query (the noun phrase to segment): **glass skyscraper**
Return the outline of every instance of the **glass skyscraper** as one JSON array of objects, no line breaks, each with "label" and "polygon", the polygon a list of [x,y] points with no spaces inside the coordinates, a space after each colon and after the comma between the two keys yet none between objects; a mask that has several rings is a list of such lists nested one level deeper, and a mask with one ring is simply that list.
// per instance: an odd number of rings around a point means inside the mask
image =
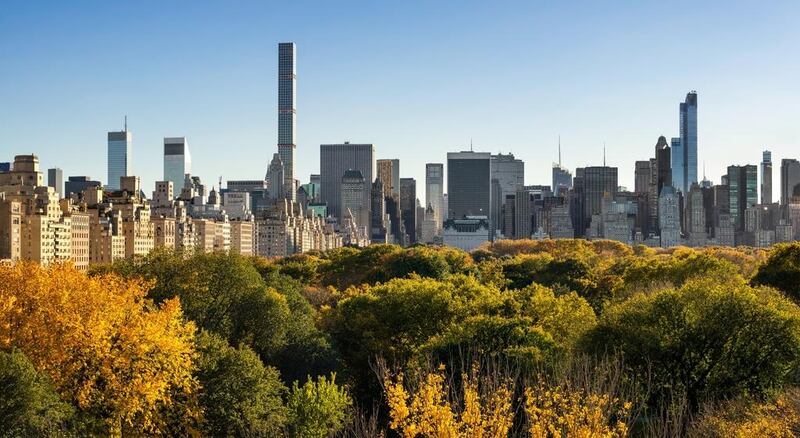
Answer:
[{"label": "glass skyscraper", "polygon": [[163,174],[164,181],[172,181],[174,193],[180,194],[184,184],[185,178],[185,174],[191,173],[191,157],[187,141],[185,137],[175,137],[171,138],[164,138],[164,151]]},{"label": "glass skyscraper", "polygon": [[373,181],[375,174],[374,144],[352,144],[346,142],[342,144],[328,144],[320,145],[320,159],[321,201],[327,203],[328,213],[341,220],[344,216],[341,206],[341,189],[343,175],[349,170],[355,170],[360,171],[365,182],[362,195],[365,207],[369,210],[371,202],[371,184],[366,184],[366,181]]},{"label": "glass skyscraper", "polygon": [[756,165],[734,166],[727,167],[727,174],[729,202],[729,212],[733,220],[737,230],[741,230],[744,225],[745,210],[758,202],[757,196],[758,192],[757,169]]},{"label": "glass skyscraper", "polygon": [[107,175],[106,187],[111,190],[120,190],[120,178],[124,176],[130,176],[132,173],[132,134],[126,127],[124,131],[114,132],[108,132]]},{"label": "glass skyscraper", "polygon": [[278,109],[279,113],[278,124],[278,152],[284,168],[284,189],[287,199],[295,200],[294,180],[295,133],[295,126],[296,110],[295,106],[296,94],[296,74],[295,55],[296,51],[295,44],[291,43],[280,43],[278,47]]},{"label": "glass skyscraper", "polygon": [[687,195],[691,185],[698,182],[697,169],[697,93],[693,91],[687,94],[684,102],[680,103],[680,115],[679,119],[680,139],[680,146],[678,151],[676,151],[673,144],[672,175],[675,188]]},{"label": "glass skyscraper", "polygon": [[447,154],[447,173],[448,209],[447,218],[454,219],[461,219],[467,216],[484,216],[488,218],[490,215],[491,153],[466,151],[464,152],[452,152]]}]

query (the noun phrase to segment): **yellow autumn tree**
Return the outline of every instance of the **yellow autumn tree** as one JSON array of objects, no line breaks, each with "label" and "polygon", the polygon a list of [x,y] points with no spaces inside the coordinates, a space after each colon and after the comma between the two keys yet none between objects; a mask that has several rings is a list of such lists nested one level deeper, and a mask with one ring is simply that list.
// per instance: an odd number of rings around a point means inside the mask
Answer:
[{"label": "yellow autumn tree", "polygon": [[570,437],[620,438],[628,435],[628,428],[625,420],[628,416],[632,407],[630,402],[622,402],[603,393],[594,393],[568,388],[563,385],[552,386],[540,384],[525,389],[525,410],[529,420],[528,431],[531,438]]},{"label": "yellow autumn tree", "polygon": [[388,376],[383,380],[391,418],[390,427],[405,438],[425,437],[448,438],[502,438],[507,437],[513,421],[512,404],[512,386],[510,381],[494,381],[489,387],[479,388],[478,369],[473,369],[471,373],[462,373],[462,392],[459,397],[449,397],[452,393],[446,380],[444,367],[440,366],[436,371],[425,374],[417,385],[406,385],[403,373],[398,373],[395,377]]},{"label": "yellow autumn tree", "polygon": [[191,402],[198,385],[192,376],[194,325],[183,321],[180,305],[177,300],[168,300],[157,308],[145,297],[148,284],[135,280],[124,280],[115,275],[88,276],[67,265],[56,265],[45,268],[33,263],[18,263],[13,266],[0,266],[0,345],[4,348],[18,348],[29,358],[38,370],[51,377],[63,399],[70,401],[86,414],[102,421],[107,435],[119,435],[124,432],[152,434],[165,431],[166,426],[177,418],[190,425],[200,416]]}]

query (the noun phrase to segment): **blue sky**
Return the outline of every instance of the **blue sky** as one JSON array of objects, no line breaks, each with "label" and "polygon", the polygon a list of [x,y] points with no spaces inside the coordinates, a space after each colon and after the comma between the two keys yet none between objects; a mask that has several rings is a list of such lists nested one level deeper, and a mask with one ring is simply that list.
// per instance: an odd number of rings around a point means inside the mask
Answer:
[{"label": "blue sky", "polygon": [[620,184],[633,188],[633,161],[651,157],[658,135],[676,136],[678,127],[678,104],[690,89],[699,92],[699,162],[706,162],[708,177],[717,182],[727,165],[759,162],[764,147],[773,150],[773,160],[800,156],[800,2],[711,2],[405,1],[401,2],[209,1],[0,1],[0,162],[20,153],[38,153],[44,167],[60,166],[67,175],[88,175],[105,180],[106,131],[121,129],[125,113],[134,136],[134,172],[142,176],[147,193],[162,175],[162,139],[166,136],[188,136],[195,172],[210,184],[218,180],[263,177],[277,141],[277,42],[297,42],[297,175],[304,181],[319,169],[319,144],[345,141],[375,143],[378,158],[400,158],[402,176],[424,180],[424,162],[445,162],[447,151],[464,150],[472,140],[476,150],[511,152],[526,161],[526,184],[550,184],[550,165],[557,157],[557,138],[561,134],[564,166],[601,165],[604,141],[609,165],[620,166]]}]

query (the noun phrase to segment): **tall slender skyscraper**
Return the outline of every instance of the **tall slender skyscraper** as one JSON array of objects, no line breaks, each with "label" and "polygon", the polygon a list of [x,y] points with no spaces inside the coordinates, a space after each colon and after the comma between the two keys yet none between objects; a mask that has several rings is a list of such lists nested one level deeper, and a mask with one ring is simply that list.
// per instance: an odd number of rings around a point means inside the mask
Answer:
[{"label": "tall slender skyscraper", "polygon": [[399,200],[400,191],[399,160],[400,159],[379,159],[377,162],[377,177],[381,179],[385,197],[395,196]]},{"label": "tall slender skyscraper", "polygon": [[123,131],[112,132],[108,132],[107,167],[107,176],[106,187],[112,190],[120,190],[120,178],[132,175],[132,133],[127,130],[127,120]]},{"label": "tall slender skyscraper", "polygon": [[295,140],[295,128],[296,110],[295,106],[296,94],[296,72],[295,57],[296,49],[294,43],[280,43],[278,49],[278,79],[279,83],[278,96],[278,110],[279,114],[278,123],[278,152],[284,168],[284,191],[287,198],[294,200],[296,195],[295,185],[294,158],[296,145]]},{"label": "tall slender skyscraper", "polygon": [[673,147],[672,171],[672,175],[675,188],[687,195],[691,185],[698,182],[697,167],[698,138],[697,133],[697,93],[694,91],[687,93],[685,101],[680,104],[680,115],[679,119],[680,139],[680,148],[677,152]]},{"label": "tall slender skyscraper", "polygon": [[172,182],[174,191],[179,194],[182,189],[185,179],[185,175],[191,173],[191,158],[186,137],[165,137],[164,143],[163,180]]},{"label": "tall slender skyscraper", "polygon": [[761,205],[772,204],[772,170],[771,151],[765,150],[763,152],[761,166],[761,182],[760,186],[761,192]]}]

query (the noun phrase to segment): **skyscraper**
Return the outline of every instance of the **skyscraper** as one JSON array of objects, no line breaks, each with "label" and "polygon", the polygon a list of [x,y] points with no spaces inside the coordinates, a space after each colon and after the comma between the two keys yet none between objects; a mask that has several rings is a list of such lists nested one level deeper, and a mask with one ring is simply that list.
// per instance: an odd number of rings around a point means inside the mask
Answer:
[{"label": "skyscraper", "polygon": [[761,205],[772,204],[772,170],[771,151],[765,150],[763,152],[761,166]]},{"label": "skyscraper", "polygon": [[381,179],[385,197],[396,196],[399,201],[400,192],[399,159],[381,159],[377,161],[377,177]]},{"label": "skyscraper", "polygon": [[285,169],[279,154],[275,153],[268,169],[267,176],[267,186],[271,199],[283,199],[285,196],[284,186],[285,178]]},{"label": "skyscraper", "polygon": [[635,163],[634,176],[635,174],[634,193],[649,193],[652,178],[651,165],[650,160],[637,160]]},{"label": "skyscraper", "polygon": [[[346,170],[355,170],[360,171],[365,182],[374,180],[375,172],[374,147],[372,144],[353,144],[346,142],[342,144],[328,144],[320,145],[320,159],[321,201],[327,203],[328,213],[341,220],[343,216],[340,206],[342,178]],[[364,204],[369,207],[371,203],[370,193],[372,184],[365,183],[363,192]]]},{"label": "skyscraper", "polygon": [[48,186],[53,188],[58,193],[63,197],[64,193],[63,171],[59,168],[49,168],[48,171]]},{"label": "skyscraper", "polygon": [[[278,123],[278,150],[284,169],[284,191],[287,198],[294,200],[296,195],[294,171],[295,139],[295,128],[296,110],[295,106],[296,94],[296,73],[295,56],[296,52],[295,43],[280,43],[278,49],[278,79],[279,83],[278,96],[278,110],[279,114]],[[366,181],[372,181],[368,177]]]},{"label": "skyscraper", "polygon": [[[674,152],[667,143],[665,136],[660,136],[655,147],[656,167],[656,182],[657,188],[656,197],[660,194],[661,189],[666,185],[673,185],[674,179],[671,166],[670,166]],[[675,142],[673,138],[673,145]]]},{"label": "skyscraper", "polygon": [[483,152],[464,151],[447,153],[448,179],[448,209],[447,218],[454,219],[461,219],[465,216],[482,216],[489,217],[490,199],[491,167],[490,168],[491,154]]},{"label": "skyscraper", "polygon": [[740,166],[735,165],[727,167],[727,176],[729,191],[729,212],[733,221],[736,230],[742,230],[744,225],[744,220],[745,210],[758,202],[757,193],[757,169],[755,165],[750,165]]},{"label": "skyscraper", "polygon": [[800,197],[800,162],[796,159],[782,159],[781,164],[781,204],[786,205],[792,202],[793,198]]},{"label": "skyscraper", "polygon": [[371,188],[366,182],[361,171],[352,169],[346,170],[341,178],[341,195],[340,207],[342,210],[342,216],[351,215],[360,229],[370,229],[371,219],[371,197],[364,199],[364,191],[371,193]]},{"label": "skyscraper", "polygon": [[120,190],[120,177],[129,176],[132,174],[132,133],[127,130],[127,122],[123,131],[113,132],[108,132],[107,167],[107,176],[106,187],[112,190]]},{"label": "skyscraper", "polygon": [[435,231],[437,235],[441,228],[444,217],[444,211],[443,188],[444,182],[443,178],[444,168],[443,164],[439,163],[426,163],[426,180],[425,184],[426,200],[427,205],[431,207],[435,222]]},{"label": "skyscraper", "polygon": [[400,178],[400,204],[402,219],[409,241],[406,243],[411,244],[418,242],[416,232],[417,227],[416,208],[416,180],[413,178]]},{"label": "skyscraper", "polygon": [[697,137],[697,93],[694,91],[687,93],[685,101],[681,103],[679,108],[680,112],[679,122],[680,136],[680,151],[673,151],[672,168],[673,184],[677,190],[687,194],[692,183],[698,183],[697,170],[697,154],[698,150]]},{"label": "skyscraper", "polygon": [[558,163],[554,163],[552,167],[552,192],[557,196],[564,196],[569,189],[572,188],[572,175],[567,168],[562,166],[561,157],[560,137],[559,136]]},{"label": "skyscraper", "polygon": [[524,186],[524,163],[521,159],[516,159],[513,154],[501,154],[491,155],[491,172],[490,189],[491,193],[490,214],[490,232],[494,235],[495,230],[500,228],[502,205],[506,195],[514,194],[517,189]]},{"label": "skyscraper", "polygon": [[575,174],[583,178],[583,204],[585,224],[589,224],[591,220],[592,215],[598,215],[602,213],[602,200],[607,193],[612,199],[616,196],[618,185],[618,170],[616,167],[598,166],[592,166],[579,169],[581,170]]},{"label": "skyscraper", "polygon": [[186,137],[164,137],[164,144],[163,175],[163,180],[172,182],[175,192],[180,192],[183,186],[185,175],[191,173],[191,158]]}]

